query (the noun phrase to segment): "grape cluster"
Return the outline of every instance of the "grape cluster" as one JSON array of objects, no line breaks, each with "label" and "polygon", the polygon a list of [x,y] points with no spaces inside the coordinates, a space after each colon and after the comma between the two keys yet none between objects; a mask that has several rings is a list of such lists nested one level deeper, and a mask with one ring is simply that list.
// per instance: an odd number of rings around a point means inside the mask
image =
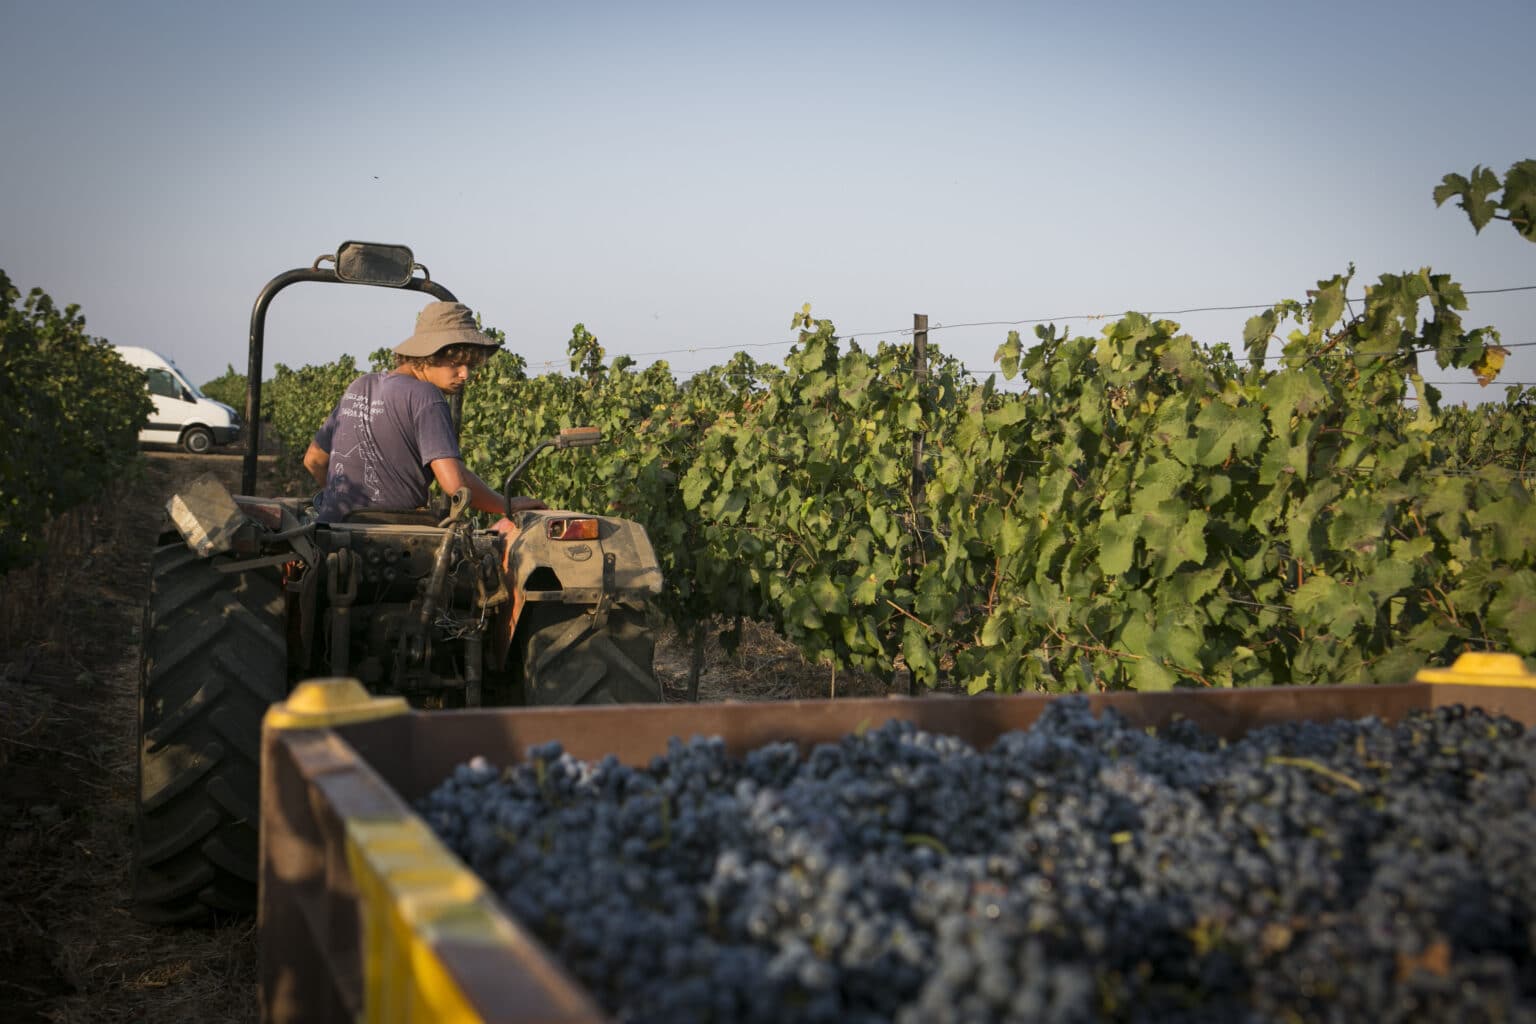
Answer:
[{"label": "grape cluster", "polygon": [[781,742],[733,759],[717,738],[676,740],[646,768],[575,760],[551,742],[503,770],[475,757],[420,802],[418,811],[611,1014],[624,1021],[832,1022],[1061,1021],[1536,1021],[1536,741],[1517,723],[1460,706],[1413,714],[1394,726],[1375,720],[1284,724],[1225,744],[1179,722],[1153,736],[1111,712],[1095,718],[1082,698],[1060,698],[1030,730],[1004,734],[985,752],[898,721],[809,751]]}]

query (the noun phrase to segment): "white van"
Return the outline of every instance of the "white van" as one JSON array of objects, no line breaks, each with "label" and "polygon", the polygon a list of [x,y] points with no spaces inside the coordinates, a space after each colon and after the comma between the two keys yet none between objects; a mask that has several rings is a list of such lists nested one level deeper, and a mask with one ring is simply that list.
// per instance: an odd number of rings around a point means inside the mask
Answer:
[{"label": "white van", "polygon": [[148,389],[155,407],[148,423],[139,433],[139,443],[158,444],[177,444],[193,454],[205,453],[215,445],[229,444],[240,438],[242,418],[233,408],[204,395],[169,358],[146,348],[116,345],[115,350],[124,361],[146,372]]}]

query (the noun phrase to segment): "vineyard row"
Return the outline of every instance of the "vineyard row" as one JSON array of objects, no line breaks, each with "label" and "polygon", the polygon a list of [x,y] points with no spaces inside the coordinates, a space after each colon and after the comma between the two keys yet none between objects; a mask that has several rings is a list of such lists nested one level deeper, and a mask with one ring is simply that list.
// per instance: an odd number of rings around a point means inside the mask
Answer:
[{"label": "vineyard row", "polygon": [[[1013,332],[997,351],[1000,377],[1023,382],[1023,393],[1004,393],[931,348],[926,376],[913,372],[912,345],[840,343],[831,322],[797,315],[798,341],[781,367],[740,355],[680,383],[663,361],[644,368],[624,356],[611,359],[579,324],[570,341],[571,373],[531,377],[515,353],[499,352],[465,392],[465,459],[487,479],[498,479],[520,454],[566,425],[599,425],[609,440],[606,455],[554,454],[536,465],[523,489],[557,505],[635,518],[649,530],[670,583],[661,608],[685,634],[720,616],[765,619],[818,660],[885,674],[902,664],[923,684],[947,675],[974,691],[1143,689],[1399,680],[1472,646],[1536,654],[1536,510],[1529,485],[1536,391],[1511,387],[1504,403],[1442,409],[1420,361],[1492,381],[1503,359],[1495,331],[1464,326],[1465,295],[1451,279],[1427,271],[1380,278],[1357,316],[1343,302],[1349,274],[1322,281],[1306,302],[1284,302],[1248,321],[1244,354],[1198,344],[1173,322],[1131,314],[1084,338],[1041,326],[1031,347]],[[264,413],[297,453],[360,367],[349,358],[323,366],[278,369],[265,389]],[[913,486],[913,437],[924,439],[917,487]],[[232,372],[206,389],[244,385]],[[1282,347],[1278,367],[1264,357],[1274,341]]]}]

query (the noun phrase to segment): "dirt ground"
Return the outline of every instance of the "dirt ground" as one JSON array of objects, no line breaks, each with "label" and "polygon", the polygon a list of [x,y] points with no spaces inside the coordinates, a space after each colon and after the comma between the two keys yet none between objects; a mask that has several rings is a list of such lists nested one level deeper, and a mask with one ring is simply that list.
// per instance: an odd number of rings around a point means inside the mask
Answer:
[{"label": "dirt ground", "polygon": [[[238,490],[240,459],[228,453],[197,457],[170,452],[148,452],[137,478],[118,485],[108,499],[50,526],[46,561],[0,578],[0,1022],[255,1021],[257,937],[253,919],[211,928],[176,929],[140,924],[128,911],[136,748],[137,659],[150,555],[164,500],[179,485],[211,469]],[[886,682],[806,664],[790,644],[749,623],[734,657],[721,650],[715,625],[698,687],[700,700],[883,695],[894,691]],[[656,668],[669,700],[687,700],[693,648],[671,633],[662,635]],[[257,489],[272,494],[281,489],[268,481]]]}]

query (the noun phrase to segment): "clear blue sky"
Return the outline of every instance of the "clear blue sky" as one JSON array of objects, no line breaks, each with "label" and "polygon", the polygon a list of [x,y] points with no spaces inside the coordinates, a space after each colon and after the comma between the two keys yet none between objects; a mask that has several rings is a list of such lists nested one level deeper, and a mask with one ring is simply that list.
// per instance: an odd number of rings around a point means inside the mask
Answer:
[{"label": "clear blue sky", "polygon": [[[1295,295],[1354,261],[1363,280],[1428,264],[1476,289],[1536,284],[1536,248],[1500,223],[1475,236],[1461,211],[1434,207],[1429,194],[1444,173],[1536,157],[1536,5],[1533,0],[1133,3],[486,3],[480,4],[0,2],[0,265],[18,285],[82,304],[92,333],[168,352],[200,383],[245,360],[250,308],[265,281],[353,239],[403,243],[534,365],[563,368],[571,325],[583,321],[613,355],[730,346],[775,361],[788,349],[790,314],[807,300],[842,333],[901,330],[918,311],[940,324],[1267,302]],[[266,370],[365,354],[407,336],[420,296],[309,284],[282,293],[269,315]],[[1471,320],[1500,327],[1507,342],[1536,342],[1536,291],[1474,300]],[[958,327],[933,333],[932,341],[975,368],[987,368],[1006,327]],[[1246,312],[1178,317],[1200,341],[1235,341]],[[1515,349],[1504,377],[1536,382],[1536,346]],[[665,357],[680,374],[720,361],[729,353],[674,351]],[[1451,401],[1503,396],[1469,384],[1445,389]]]}]

